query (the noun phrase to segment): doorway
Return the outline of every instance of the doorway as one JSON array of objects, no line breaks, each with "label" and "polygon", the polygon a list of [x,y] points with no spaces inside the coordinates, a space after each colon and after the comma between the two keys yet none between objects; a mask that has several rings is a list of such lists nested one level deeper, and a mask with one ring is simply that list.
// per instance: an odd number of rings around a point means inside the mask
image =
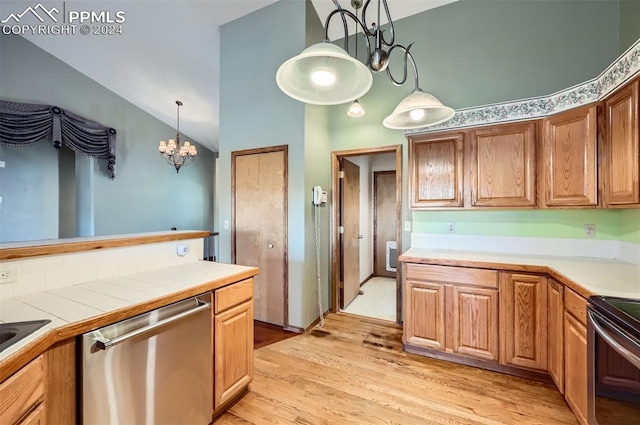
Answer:
[{"label": "doorway", "polygon": [[254,312],[255,320],[283,327],[288,327],[288,294],[287,217],[287,162],[288,150],[286,145],[273,147],[231,152],[232,231],[231,235],[232,263],[260,267],[260,273],[254,277]]},{"label": "doorway", "polygon": [[332,152],[332,201],[331,220],[332,224],[331,251],[331,312],[341,311],[394,321],[399,324],[402,319],[400,274],[396,272],[398,249],[401,245],[402,177],[402,145]]}]

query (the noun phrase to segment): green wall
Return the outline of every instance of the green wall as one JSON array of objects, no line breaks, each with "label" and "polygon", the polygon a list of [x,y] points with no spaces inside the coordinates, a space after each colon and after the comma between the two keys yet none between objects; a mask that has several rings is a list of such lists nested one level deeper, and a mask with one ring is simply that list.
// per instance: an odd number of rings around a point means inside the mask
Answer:
[{"label": "green wall", "polygon": [[[443,103],[456,109],[549,94],[595,77],[618,57],[618,4],[614,1],[460,1],[396,21],[397,41],[402,44],[416,43],[411,49],[419,68],[421,88],[439,98]],[[518,236],[583,237],[583,224],[596,224],[597,238],[623,238],[621,227],[638,228],[638,224],[628,218],[626,227],[618,223],[625,215],[618,211],[585,210],[557,211],[486,211],[430,212],[409,210],[405,201],[403,207],[403,220],[412,220],[414,232],[445,233],[447,222],[456,222],[456,234]],[[396,87],[383,75],[375,75],[372,90],[359,100],[367,112],[365,116],[357,119],[346,117],[347,104],[330,107],[331,150],[338,150],[395,144],[403,144],[403,199],[407,200],[407,144],[403,132],[385,129],[381,123],[402,98],[411,92],[412,84]],[[409,232],[403,234],[403,251],[409,247]],[[624,237],[633,238],[634,230],[627,230]],[[397,67],[398,63],[392,62],[390,67]]]},{"label": "green wall", "polygon": [[221,66],[219,156],[218,164],[219,236],[220,260],[228,263],[231,259],[231,238],[230,229],[224,229],[223,223],[231,220],[231,151],[288,144],[288,259],[289,323],[295,326],[307,326],[308,311],[313,305],[313,300],[309,296],[309,291],[313,289],[313,282],[306,282],[307,252],[305,238],[307,226],[305,212],[305,124],[305,105],[282,94],[275,82],[276,71],[282,62],[303,50],[305,46],[305,2],[291,0],[278,2],[222,26],[220,32],[220,62]]},{"label": "green wall", "polygon": [[640,0],[619,0],[619,53],[621,54],[640,38]]},{"label": "green wall", "polygon": [[[92,217],[76,215],[76,221],[88,224],[93,220],[93,234],[100,235],[166,230],[175,227],[179,229],[213,229],[213,197],[214,153],[199,146],[197,160],[182,169],[179,174],[158,155],[158,142],[175,134],[173,129],[21,37],[13,35],[0,35],[0,97],[9,100],[57,105],[80,115],[117,129],[116,177],[113,181],[105,174],[106,162],[98,159],[93,165],[81,163],[88,158],[79,156],[75,166],[75,180],[84,186],[76,190],[88,190],[92,196],[74,200],[81,203],[82,211],[93,211]],[[59,206],[58,187],[58,159],[56,151],[45,143],[35,148],[3,148],[0,159],[8,163],[5,171],[12,167],[17,155],[26,157],[18,175],[3,176],[0,191],[5,192],[19,188],[39,212],[58,223],[59,212],[69,211],[70,206]],[[9,221],[2,217],[3,232],[11,231],[23,235],[20,240],[58,237],[58,231],[34,236],[29,233],[30,221],[20,219]],[[33,208],[26,205],[22,210],[11,212],[16,217],[25,214],[33,214]],[[63,236],[69,236],[70,223],[64,223]],[[66,168],[62,178],[68,182],[70,169]],[[41,168],[43,161],[52,162],[52,167]],[[26,178],[33,182],[23,188],[22,183]],[[62,202],[72,202],[70,197],[61,197]],[[88,206],[83,202],[92,200],[94,205]],[[55,187],[55,193],[48,188],[52,183]],[[38,178],[45,182],[44,186],[36,182]],[[65,188],[74,187],[65,182]]]}]

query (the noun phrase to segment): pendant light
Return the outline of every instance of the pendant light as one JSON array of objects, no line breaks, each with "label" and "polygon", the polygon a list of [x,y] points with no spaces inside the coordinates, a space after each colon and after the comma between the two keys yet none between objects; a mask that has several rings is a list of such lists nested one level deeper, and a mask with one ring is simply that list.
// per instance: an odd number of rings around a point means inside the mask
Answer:
[{"label": "pendant light", "polygon": [[[395,43],[395,31],[386,0],[377,0],[377,22],[366,23],[366,11],[372,0],[350,0],[357,13],[362,6],[362,19],[352,12],[341,7],[338,0],[332,0],[336,8],[326,17],[324,38],[322,42],[311,46],[298,55],[284,62],[277,71],[276,81],[280,89],[290,97],[306,103],[321,105],[334,105],[353,101],[354,115],[359,113],[357,100],[368,92],[373,82],[371,73],[386,72],[388,78],[396,85],[402,85],[406,82],[408,63],[411,63],[415,77],[414,89],[383,122],[386,127],[394,129],[411,129],[429,126],[444,122],[453,117],[455,112],[452,108],[445,106],[435,97],[422,91],[418,84],[418,71],[413,57],[409,50],[411,46],[406,47]],[[351,56],[348,52],[348,32],[347,19],[351,19],[363,33],[367,49],[367,60],[366,65]],[[328,31],[331,20],[335,15],[340,15],[344,30],[344,49],[329,43]],[[397,49],[404,52],[404,77],[398,81],[392,74],[389,66],[389,56]],[[380,21],[383,10],[390,26],[385,30],[381,30]]]}]

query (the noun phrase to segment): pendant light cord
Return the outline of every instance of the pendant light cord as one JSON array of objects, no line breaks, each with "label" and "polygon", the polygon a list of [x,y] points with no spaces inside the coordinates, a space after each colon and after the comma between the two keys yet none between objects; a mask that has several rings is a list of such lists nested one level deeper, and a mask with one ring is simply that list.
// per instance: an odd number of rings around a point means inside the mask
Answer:
[{"label": "pendant light cord", "polygon": [[324,325],[324,319],[322,303],[321,280],[320,250],[320,217],[319,206],[314,203],[313,207],[314,215],[314,231],[315,243],[316,265],[316,276],[318,308],[319,317],[320,321],[316,328],[322,328]]}]

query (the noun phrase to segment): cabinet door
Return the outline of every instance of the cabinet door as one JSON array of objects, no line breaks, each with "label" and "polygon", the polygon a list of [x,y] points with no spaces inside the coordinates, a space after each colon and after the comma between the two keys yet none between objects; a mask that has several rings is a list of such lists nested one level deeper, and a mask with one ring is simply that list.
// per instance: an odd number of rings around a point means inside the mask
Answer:
[{"label": "cabinet door", "polygon": [[536,122],[500,125],[474,130],[471,136],[471,165],[472,173],[471,204],[475,207],[528,207],[535,206],[536,202],[535,192],[536,178],[535,148]]},{"label": "cabinet door", "polygon": [[540,184],[543,189],[541,195],[546,206],[596,206],[598,202],[597,167],[597,104],[560,113],[544,121],[542,164],[543,174]]},{"label": "cabinet door", "polygon": [[409,182],[410,208],[449,207],[463,207],[463,155],[464,133],[449,133],[445,134],[421,136],[409,139]]},{"label": "cabinet door", "polygon": [[214,316],[214,410],[218,408],[244,390],[253,377],[253,299]]},{"label": "cabinet door", "polygon": [[447,286],[447,292],[446,296],[448,317],[447,321],[452,328],[451,338],[447,340],[447,348],[457,353],[489,360],[498,360],[498,290],[455,286]]},{"label": "cabinet door", "polygon": [[445,288],[443,284],[415,283],[409,281],[405,287],[405,316],[403,338],[403,342],[416,346],[445,350]]},{"label": "cabinet door", "polygon": [[587,424],[587,358],[587,346],[586,327],[572,315],[565,311],[564,329],[565,359],[565,400],[572,410],[580,424]]},{"label": "cabinet door", "polygon": [[564,394],[564,335],[563,331],[564,313],[564,301],[563,296],[564,286],[552,279],[548,279],[548,357],[548,372],[561,394]]},{"label": "cabinet door", "polygon": [[520,366],[547,371],[547,278],[543,276],[533,275],[502,273],[500,287],[500,310],[501,364]]},{"label": "cabinet door", "polygon": [[622,89],[605,101],[606,117],[606,131],[603,167],[604,179],[604,206],[609,207],[623,207],[640,206],[640,157],[639,88],[640,80],[637,80]]}]

